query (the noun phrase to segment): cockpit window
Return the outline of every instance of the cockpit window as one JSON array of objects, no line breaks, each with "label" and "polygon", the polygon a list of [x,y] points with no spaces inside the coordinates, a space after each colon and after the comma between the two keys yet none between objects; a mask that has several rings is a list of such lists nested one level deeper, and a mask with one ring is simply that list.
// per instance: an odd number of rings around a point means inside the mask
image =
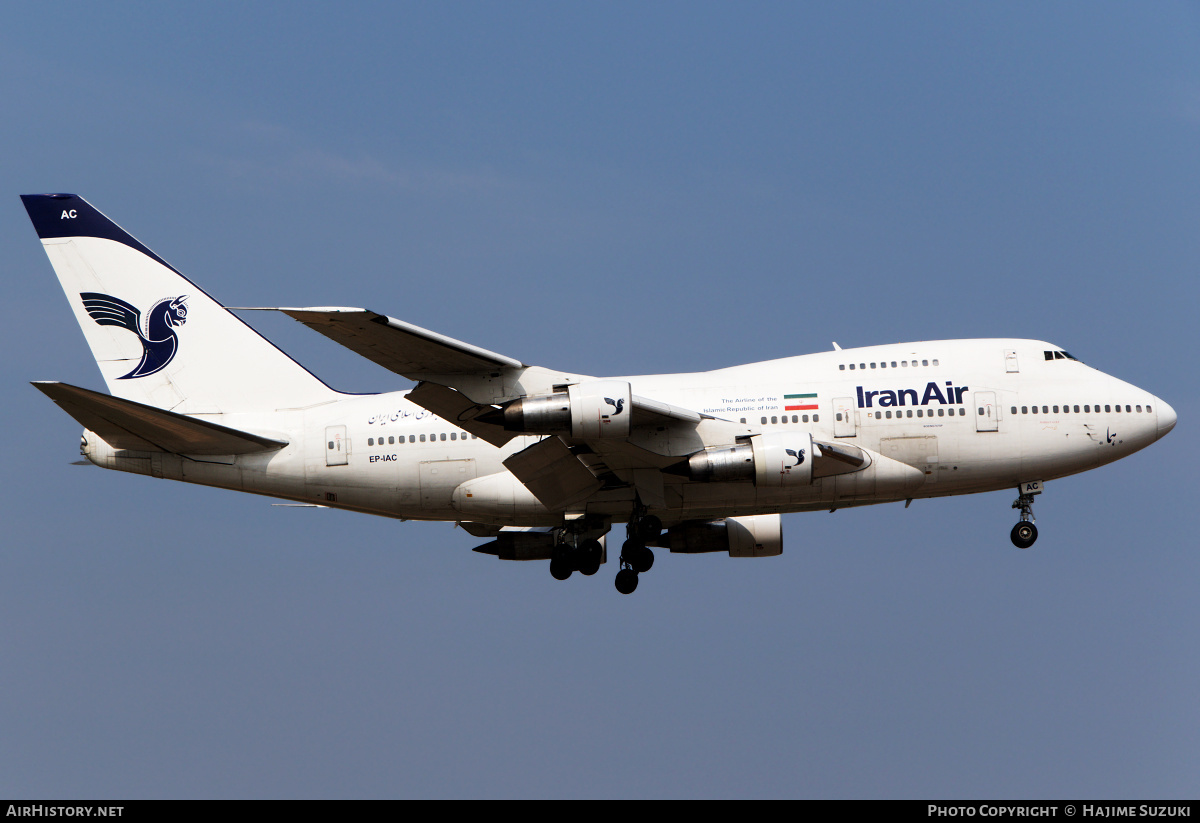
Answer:
[{"label": "cockpit window", "polygon": [[1078,359],[1067,352],[1059,350],[1048,350],[1044,352],[1044,357],[1046,361],[1066,359],[1078,362]]}]

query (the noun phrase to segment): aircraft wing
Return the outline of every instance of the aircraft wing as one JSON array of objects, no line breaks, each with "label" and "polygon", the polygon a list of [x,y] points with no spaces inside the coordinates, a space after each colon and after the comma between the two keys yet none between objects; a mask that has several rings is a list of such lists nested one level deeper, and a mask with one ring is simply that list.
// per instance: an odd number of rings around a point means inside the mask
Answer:
[{"label": "aircraft wing", "polygon": [[34,382],[33,386],[44,393],[83,426],[94,432],[116,449],[192,455],[218,455],[243,454],[276,450],[285,447],[286,443],[151,406],[58,382]]},{"label": "aircraft wing", "polygon": [[465,374],[525,368],[520,361],[366,309],[337,307],[316,307],[312,308],[278,308],[282,312],[388,370],[413,380],[421,380],[423,375],[435,374],[442,375]]}]

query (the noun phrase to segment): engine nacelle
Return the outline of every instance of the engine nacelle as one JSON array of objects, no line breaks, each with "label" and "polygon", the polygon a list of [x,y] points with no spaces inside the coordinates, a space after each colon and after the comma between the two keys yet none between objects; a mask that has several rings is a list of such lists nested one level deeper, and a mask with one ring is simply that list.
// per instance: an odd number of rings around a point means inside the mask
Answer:
[{"label": "engine nacelle", "polygon": [[814,457],[811,433],[794,431],[766,432],[751,438],[755,465],[755,485],[764,488],[785,488],[812,484]]},{"label": "engine nacelle", "polygon": [[[552,530],[520,528],[522,529],[503,529],[492,542],[477,547],[472,551],[495,556],[502,560],[523,561],[552,559],[558,544],[558,537]],[[606,534],[596,538],[601,545],[601,563],[607,563]]]},{"label": "engine nacelle", "polygon": [[811,433],[798,431],[766,432],[749,438],[749,442],[731,446],[711,447],[690,456],[687,463],[665,470],[701,482],[725,482],[750,481],[763,488],[784,488],[811,484],[813,477],[814,450]]},{"label": "engine nacelle", "polygon": [[782,553],[782,537],[781,518],[779,514],[733,517],[718,521],[688,521],[670,528],[657,544],[675,553],[700,553],[725,551],[732,557],[754,557],[777,556]]},{"label": "engine nacelle", "polygon": [[604,380],[571,385],[565,392],[523,397],[509,404],[503,409],[503,425],[506,430],[530,434],[558,434],[583,439],[623,438],[628,436],[631,430],[632,396],[630,383],[624,381]]}]

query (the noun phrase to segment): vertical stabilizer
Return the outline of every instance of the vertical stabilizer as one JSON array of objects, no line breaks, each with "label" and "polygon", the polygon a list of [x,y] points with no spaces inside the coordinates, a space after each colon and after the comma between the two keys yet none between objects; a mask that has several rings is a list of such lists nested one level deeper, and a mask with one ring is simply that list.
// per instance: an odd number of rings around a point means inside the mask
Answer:
[{"label": "vertical stabilizer", "polygon": [[337,394],[163,260],[80,197],[70,194],[22,195],[22,199],[112,395],[185,414],[252,412],[302,408],[335,399]]}]

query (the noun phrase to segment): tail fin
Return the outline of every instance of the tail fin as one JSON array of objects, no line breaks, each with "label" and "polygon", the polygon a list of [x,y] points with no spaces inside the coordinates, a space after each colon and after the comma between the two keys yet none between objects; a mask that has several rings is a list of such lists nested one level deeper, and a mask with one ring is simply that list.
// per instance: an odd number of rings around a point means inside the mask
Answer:
[{"label": "tail fin", "polygon": [[70,194],[21,195],[21,197],[112,395],[185,414],[246,412],[301,408],[335,399],[336,393],[79,196]]}]

